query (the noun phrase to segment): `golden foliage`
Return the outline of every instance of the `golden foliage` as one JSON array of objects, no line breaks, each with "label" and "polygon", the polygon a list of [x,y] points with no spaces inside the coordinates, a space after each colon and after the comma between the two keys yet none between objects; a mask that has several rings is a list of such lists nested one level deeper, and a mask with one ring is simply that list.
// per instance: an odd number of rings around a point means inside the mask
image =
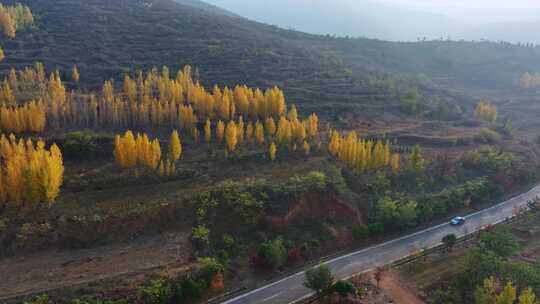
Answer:
[{"label": "golden foliage", "polygon": [[238,139],[237,132],[238,132],[237,127],[234,121],[230,121],[227,126],[226,129],[225,134],[227,146],[229,152],[234,152],[238,143]]},{"label": "golden foliage", "polygon": [[22,106],[15,107],[9,106],[0,106],[0,127],[2,132],[9,133],[35,132],[36,133],[44,131],[46,124],[46,107],[44,103],[32,101],[27,103]]},{"label": "golden foliage", "polygon": [[309,156],[311,149],[310,144],[306,141],[304,141],[303,145],[303,149],[305,156]]},{"label": "golden foliage", "polygon": [[271,161],[274,161],[276,157],[277,151],[277,147],[275,143],[273,141],[269,147],[269,156]]},{"label": "golden foliage", "polygon": [[13,6],[5,6],[0,3],[0,27],[4,36],[12,39],[16,37],[16,31],[21,30],[33,25],[34,21],[34,17],[29,7],[25,5],[19,3]]},{"label": "golden foliage", "polygon": [[74,82],[79,83],[80,79],[80,73],[76,65],[74,65],[71,72],[71,77]]},{"label": "golden foliage", "polygon": [[173,163],[174,162],[180,159],[182,154],[182,146],[179,134],[175,129],[171,134],[170,138],[169,147],[169,161],[170,159]]},{"label": "golden foliage", "polygon": [[495,123],[497,120],[498,116],[497,107],[494,105],[486,101],[481,101],[477,106],[476,110],[475,111],[475,118],[479,120],[483,120],[488,122]]},{"label": "golden foliage", "polygon": [[130,130],[127,130],[123,136],[119,135],[115,137],[114,151],[113,153],[117,164],[123,168],[133,168],[138,164],[153,169],[157,169],[161,160],[161,147],[158,139],[150,140],[146,134],[137,134],[136,139]]},{"label": "golden foliage", "polygon": [[255,133],[255,137],[259,145],[263,145],[265,141],[264,127],[263,126],[259,121],[256,122]]},{"label": "golden foliage", "polygon": [[208,144],[210,144],[212,137],[212,133],[211,122],[209,118],[207,118],[204,128],[205,142]]},{"label": "golden foliage", "polygon": [[56,144],[52,145],[49,150],[46,150],[44,142],[39,140],[35,145],[30,138],[26,140],[21,139],[17,140],[13,134],[8,139],[4,134],[0,138],[0,155],[2,164],[0,178],[0,204],[14,207],[18,207],[25,204],[35,205],[41,203],[46,203],[49,207],[54,203],[59,194],[63,179],[64,169],[62,155],[60,150]]},{"label": "golden foliage", "polygon": [[[44,102],[47,125],[54,128],[72,127],[93,128],[135,129],[187,130],[193,133],[192,129],[196,128],[200,119],[209,120],[211,127],[215,123],[218,136],[220,131],[217,121],[221,119],[225,127],[231,119],[237,121],[238,133],[238,143],[242,144],[246,139],[247,125],[252,124],[253,135],[255,135],[255,120],[263,122],[268,137],[272,138],[279,129],[275,122],[283,116],[290,125],[291,131],[282,129],[286,141],[295,136],[301,144],[304,138],[314,137],[317,132],[318,118],[313,114],[304,120],[300,120],[296,107],[292,106],[288,113],[283,92],[277,87],[270,88],[265,91],[249,88],[244,85],[238,85],[233,89],[214,86],[212,92],[208,92],[201,84],[193,80],[191,73],[191,67],[187,66],[177,72],[176,78],[172,77],[168,68],[164,66],[161,72],[156,68],[146,73],[139,72],[132,77],[128,74],[124,75],[122,87],[116,90],[112,80],[105,81],[100,94],[86,94],[68,93],[58,70],[46,78],[43,65],[38,63],[35,67],[28,67],[21,71],[12,70],[0,87],[0,104],[13,106],[26,103],[21,97],[32,95],[32,100],[39,100]],[[75,64],[70,71],[73,82],[80,82],[80,72]],[[224,137],[216,136],[220,144]],[[205,132],[205,140],[209,133]]]},{"label": "golden foliage", "polygon": [[216,133],[216,137],[218,144],[221,144],[223,140],[224,136],[225,129],[225,125],[223,121],[219,120],[217,124]]},{"label": "golden foliage", "polygon": [[347,163],[356,170],[361,173],[367,170],[389,167],[396,172],[399,170],[399,154],[396,153],[392,154],[390,145],[387,141],[386,143],[380,140],[376,141],[359,138],[354,131],[349,132],[347,135],[343,136],[337,131],[332,131],[331,134],[328,146],[328,150],[330,154],[338,159]]}]

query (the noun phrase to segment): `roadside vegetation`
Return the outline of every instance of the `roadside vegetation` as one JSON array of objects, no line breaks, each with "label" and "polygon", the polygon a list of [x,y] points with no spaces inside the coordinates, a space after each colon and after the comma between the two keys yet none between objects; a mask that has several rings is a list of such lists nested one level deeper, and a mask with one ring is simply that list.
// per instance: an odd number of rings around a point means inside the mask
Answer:
[{"label": "roadside vegetation", "polygon": [[539,219],[537,210],[533,209],[534,211],[519,215],[515,222],[492,227],[480,233],[477,237],[462,244],[452,245],[445,242],[452,251],[443,251],[419,259],[411,263],[399,267],[402,275],[409,278],[405,285],[413,289],[428,303],[537,303],[537,295],[540,291],[538,283],[538,242],[537,227]]}]

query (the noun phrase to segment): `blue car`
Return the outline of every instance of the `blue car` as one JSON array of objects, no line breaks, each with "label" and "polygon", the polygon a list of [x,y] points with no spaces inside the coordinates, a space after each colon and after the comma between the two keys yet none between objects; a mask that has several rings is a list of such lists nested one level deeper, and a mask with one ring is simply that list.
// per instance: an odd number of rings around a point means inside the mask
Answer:
[{"label": "blue car", "polygon": [[463,217],[456,217],[451,220],[450,224],[456,226],[461,225],[465,223],[465,218]]}]

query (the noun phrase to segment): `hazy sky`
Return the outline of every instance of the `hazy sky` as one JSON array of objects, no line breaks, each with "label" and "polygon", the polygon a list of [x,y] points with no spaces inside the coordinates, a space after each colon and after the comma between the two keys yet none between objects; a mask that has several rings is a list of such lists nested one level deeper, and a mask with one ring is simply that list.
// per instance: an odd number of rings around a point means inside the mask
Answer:
[{"label": "hazy sky", "polygon": [[393,5],[409,7],[424,11],[427,11],[446,15],[452,17],[461,19],[466,22],[479,24],[486,23],[511,22],[529,22],[533,21],[538,22],[540,19],[540,0],[375,0],[388,5]]},{"label": "hazy sky", "polygon": [[472,40],[482,39],[527,42],[540,42],[540,34],[538,30],[540,22],[540,0],[265,0],[203,0],[230,10],[242,16],[270,24],[275,24],[285,28],[291,28],[312,33],[359,36],[384,39],[413,41],[421,37],[434,38],[447,37]]},{"label": "hazy sky", "polygon": [[433,6],[458,7],[489,8],[540,8],[540,0],[378,0],[381,2],[417,6]]}]

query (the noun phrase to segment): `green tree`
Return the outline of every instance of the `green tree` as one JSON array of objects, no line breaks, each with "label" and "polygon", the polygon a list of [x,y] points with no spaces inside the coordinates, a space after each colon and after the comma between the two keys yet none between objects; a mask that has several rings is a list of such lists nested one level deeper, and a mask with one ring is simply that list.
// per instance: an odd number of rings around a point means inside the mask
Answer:
[{"label": "green tree", "polygon": [[219,273],[223,273],[225,269],[223,264],[219,262],[216,258],[210,257],[202,257],[204,258],[200,258],[196,261],[199,263],[201,272],[204,277],[208,280],[209,280],[215,275]]},{"label": "green tree", "polygon": [[258,253],[260,257],[264,259],[266,265],[274,269],[281,267],[286,263],[287,259],[287,252],[283,242],[282,238],[278,237],[272,241],[265,242],[259,249]]},{"label": "green tree", "polygon": [[171,284],[164,279],[157,279],[153,280],[145,286],[140,287],[137,292],[138,296],[142,303],[153,304],[165,304],[170,303],[171,299],[173,295],[172,288]]},{"label": "green tree", "polygon": [[305,272],[305,279],[304,286],[311,289],[320,294],[328,290],[332,286],[334,279],[330,269],[328,265],[322,263],[322,265],[310,269]]},{"label": "green tree", "polygon": [[410,168],[413,172],[418,173],[424,170],[424,164],[425,162],[423,158],[420,145],[415,145],[411,154],[410,159],[410,165],[409,163]]},{"label": "green tree", "polygon": [[415,201],[407,199],[402,199],[398,201],[394,200],[389,196],[386,196],[378,201],[376,208],[376,216],[379,222],[383,223],[388,226],[392,226],[396,228],[402,227],[414,224],[416,220],[417,214],[416,210],[417,204]]},{"label": "green tree", "polygon": [[361,240],[367,238],[369,235],[369,228],[365,225],[360,225],[355,225],[352,229],[352,234],[354,239],[357,240]]},{"label": "green tree", "polygon": [[450,251],[456,243],[457,242],[457,238],[455,234],[448,234],[442,238],[442,241],[445,247]]},{"label": "green tree", "polygon": [[398,211],[396,221],[397,226],[412,226],[416,224],[417,213],[416,210],[417,206],[417,202],[413,200],[408,199],[406,200],[401,200],[399,203],[397,211]]},{"label": "green tree", "polygon": [[384,197],[380,199],[377,203],[376,208],[376,216],[379,222],[386,223],[392,222],[397,216],[397,203],[389,196],[384,196]]},{"label": "green tree", "polygon": [[406,94],[402,100],[402,110],[408,114],[416,114],[418,106],[417,107],[418,102],[418,98],[419,94],[417,88],[414,87],[409,90]]},{"label": "green tree", "polygon": [[503,268],[504,264],[502,258],[491,251],[483,250],[479,248],[474,248],[468,255],[465,262],[465,268],[466,270],[464,275],[469,283],[469,286],[475,286],[482,283],[482,280],[493,275],[501,272]]},{"label": "green tree", "polygon": [[518,250],[520,246],[514,238],[511,232],[504,228],[498,228],[488,233],[486,233],[481,237],[480,244],[480,248],[493,252],[499,256],[503,257],[507,257],[513,254]]},{"label": "green tree", "polygon": [[63,145],[62,150],[66,158],[76,159],[81,160],[86,160],[90,159],[94,157],[97,149],[97,146],[94,141],[94,137],[91,131],[86,130],[84,131],[77,131],[69,133],[67,139]]},{"label": "green tree", "polygon": [[342,297],[346,297],[350,294],[354,295],[356,291],[356,288],[351,282],[340,280],[334,284],[333,289],[336,292]]},{"label": "green tree", "polygon": [[192,233],[192,239],[196,244],[201,246],[210,244],[210,231],[207,227],[203,225],[199,225],[199,226],[193,228]]}]

